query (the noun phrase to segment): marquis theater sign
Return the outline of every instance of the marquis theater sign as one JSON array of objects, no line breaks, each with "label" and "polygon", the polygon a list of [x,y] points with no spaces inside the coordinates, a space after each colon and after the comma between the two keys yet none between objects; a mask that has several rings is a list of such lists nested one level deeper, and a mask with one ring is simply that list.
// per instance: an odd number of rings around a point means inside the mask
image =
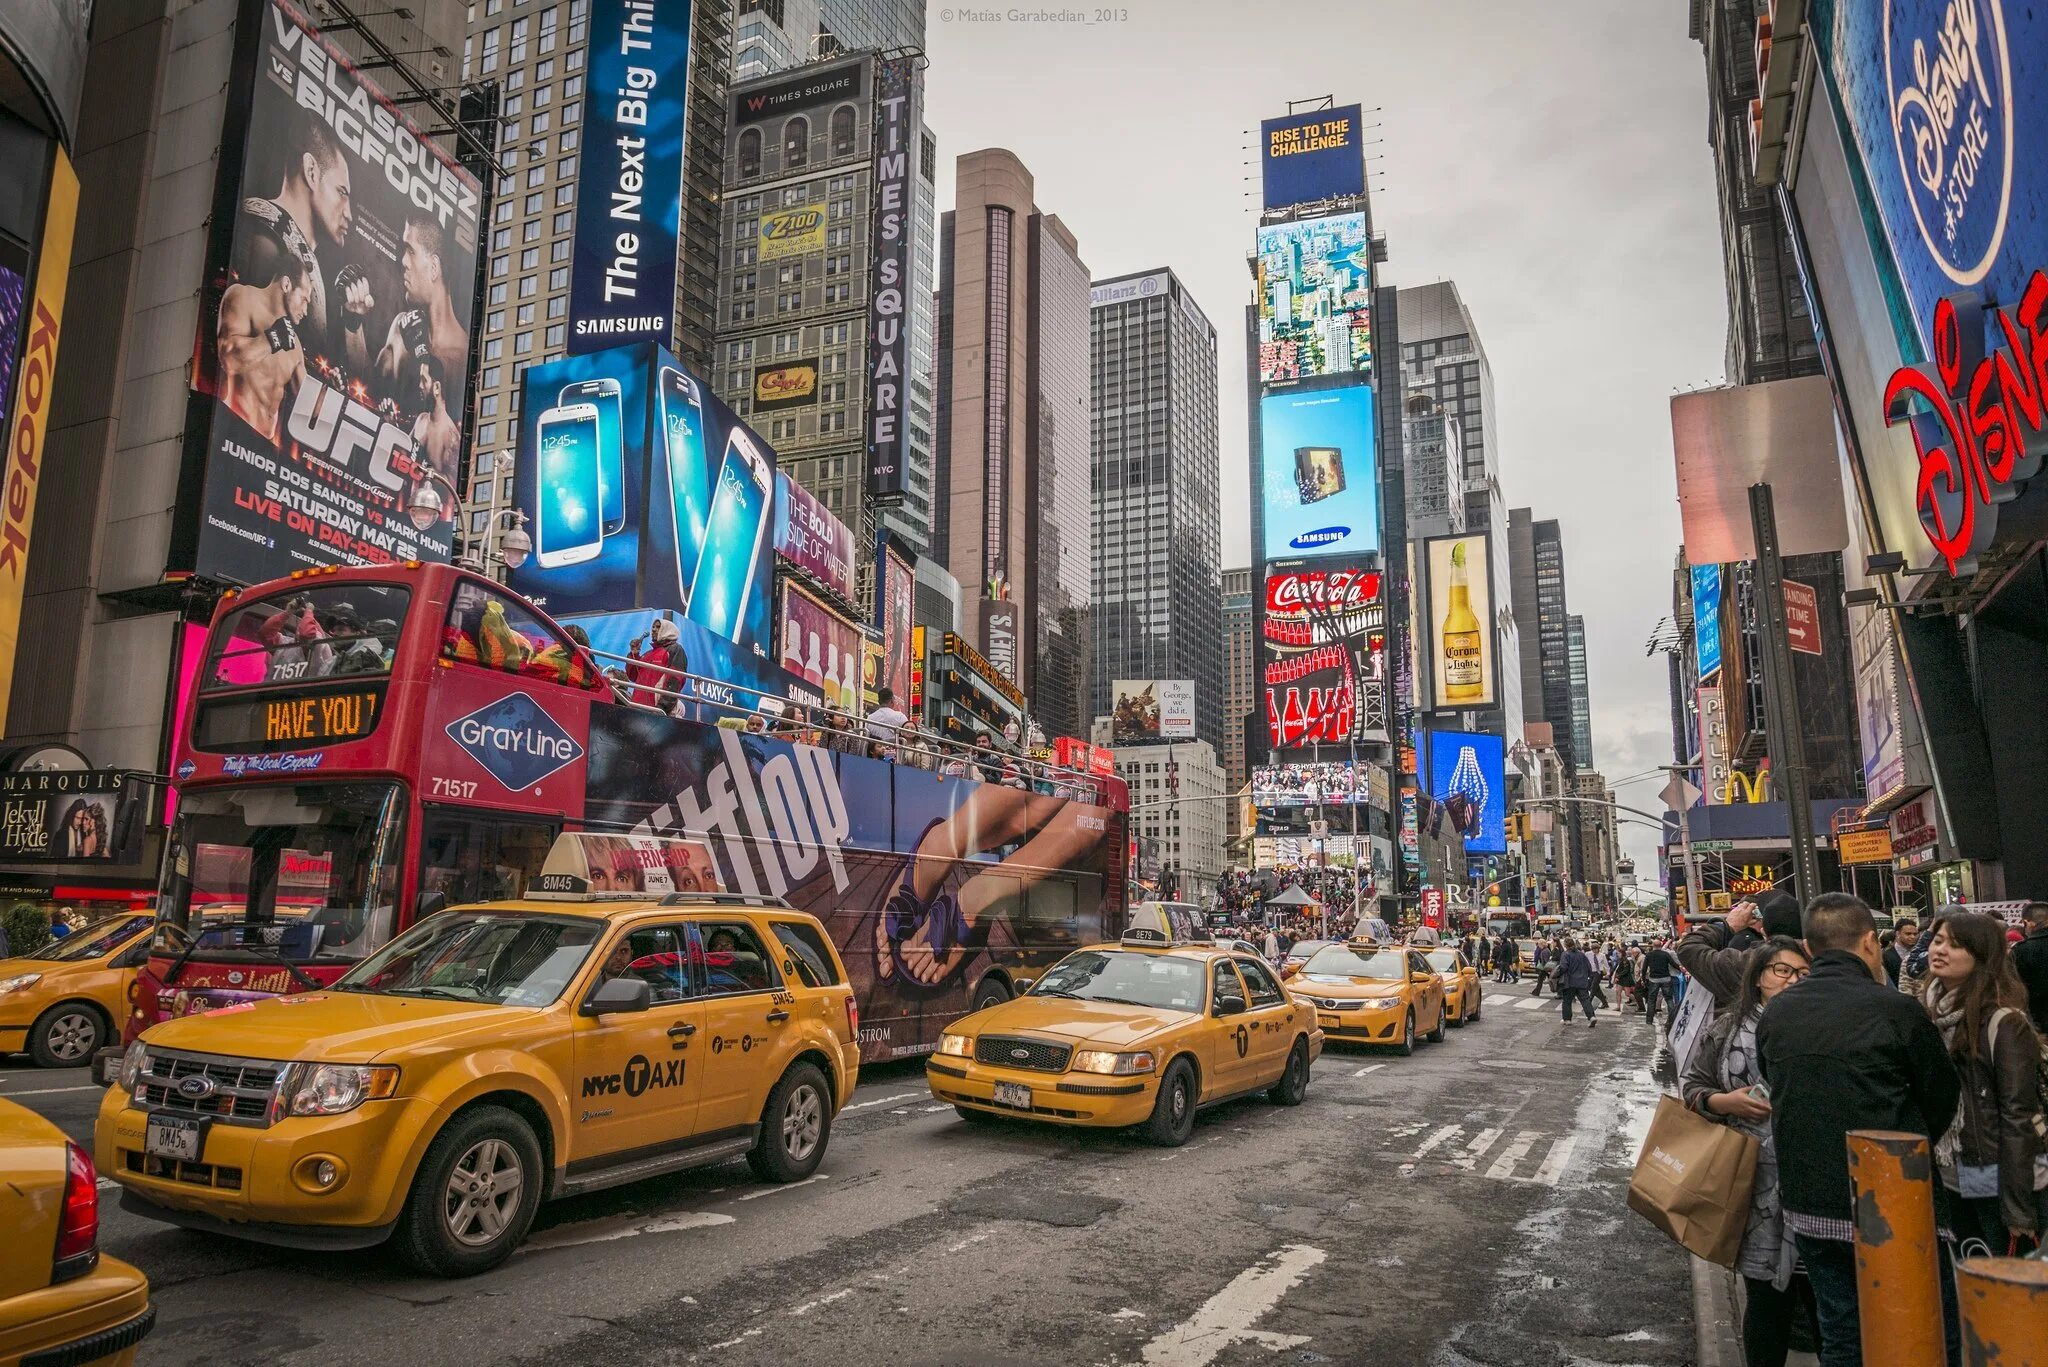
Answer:
[{"label": "marquis theater sign", "polygon": [[1285,749],[1387,738],[1385,670],[1386,634],[1379,572],[1351,569],[1331,571],[1283,571],[1268,575],[1266,588],[1264,690],[1270,745]]}]

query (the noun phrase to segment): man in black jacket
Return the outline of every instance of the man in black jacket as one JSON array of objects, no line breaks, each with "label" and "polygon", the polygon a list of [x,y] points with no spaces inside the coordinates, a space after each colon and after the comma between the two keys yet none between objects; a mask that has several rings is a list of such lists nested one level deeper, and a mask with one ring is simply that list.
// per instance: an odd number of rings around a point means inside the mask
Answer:
[{"label": "man in black jacket", "polygon": [[[1803,921],[1812,967],[1807,979],[1773,998],[1758,1027],[1757,1046],[1769,1095],[1785,1225],[1794,1235],[1817,1301],[1823,1367],[1848,1367],[1861,1362],[1852,1191],[1846,1155],[1846,1134],[1858,1130],[1904,1131],[1927,1136],[1930,1144],[1949,1127],[1959,1101],[1959,1083],[1942,1038],[1917,1000],[1886,987],[1874,918],[1866,905],[1853,895],[1830,892],[1809,902]],[[1953,1286],[1944,1245],[1940,1277],[1951,1364],[1959,1359]]]},{"label": "man in black jacket", "polygon": [[2031,1018],[2037,1031],[2048,1032],[2048,902],[2031,902],[2023,910],[2023,921],[2026,931],[2025,938],[2011,950],[2011,960],[2027,991]]}]

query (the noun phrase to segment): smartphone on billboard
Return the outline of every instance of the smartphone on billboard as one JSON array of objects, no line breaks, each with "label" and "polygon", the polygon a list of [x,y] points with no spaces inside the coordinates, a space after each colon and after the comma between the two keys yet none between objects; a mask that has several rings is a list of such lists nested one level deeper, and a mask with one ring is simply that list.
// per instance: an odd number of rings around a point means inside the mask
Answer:
[{"label": "smartphone on billboard", "polygon": [[686,607],[690,601],[690,586],[703,549],[710,512],[709,461],[705,446],[703,406],[697,383],[674,367],[661,368],[658,394],[664,457],[668,475],[668,506],[674,534],[679,599]]},{"label": "smartphone on billboard", "polygon": [[705,628],[737,642],[746,617],[749,599],[773,507],[773,473],[767,458],[744,428],[733,428],[715,483],[705,536],[688,597],[687,617]]},{"label": "smartphone on billboard", "polygon": [[1302,503],[1306,505],[1321,501],[1344,491],[1346,484],[1341,448],[1326,446],[1296,447],[1295,455],[1297,479]]},{"label": "smartphone on billboard", "polygon": [[590,403],[598,413],[598,446],[600,469],[602,531],[607,536],[617,535],[625,528],[625,504],[621,390],[617,379],[601,378],[564,385],[557,401],[562,405]]},{"label": "smartphone on billboard", "polygon": [[598,555],[603,541],[601,474],[599,452],[600,414],[596,406],[588,402],[558,405],[543,412],[538,419],[538,466],[536,482],[536,562],[545,570],[589,561]]}]

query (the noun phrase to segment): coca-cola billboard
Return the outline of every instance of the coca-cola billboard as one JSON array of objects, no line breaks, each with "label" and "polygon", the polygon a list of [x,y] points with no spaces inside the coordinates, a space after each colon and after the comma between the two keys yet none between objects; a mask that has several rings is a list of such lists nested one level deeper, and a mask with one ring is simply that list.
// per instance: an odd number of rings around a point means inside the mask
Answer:
[{"label": "coca-cola billboard", "polygon": [[1388,739],[1386,671],[1386,623],[1381,574],[1373,570],[1353,569],[1279,571],[1267,576],[1262,666],[1269,744],[1277,750]]}]

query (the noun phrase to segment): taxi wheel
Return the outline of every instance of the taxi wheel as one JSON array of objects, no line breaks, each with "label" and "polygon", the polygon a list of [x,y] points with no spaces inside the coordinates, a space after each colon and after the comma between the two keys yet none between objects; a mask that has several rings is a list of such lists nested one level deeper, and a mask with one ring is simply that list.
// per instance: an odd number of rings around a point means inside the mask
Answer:
[{"label": "taxi wheel", "polygon": [[795,1063],[772,1089],[762,1115],[759,1137],[747,1156],[749,1165],[759,1179],[782,1184],[809,1177],[821,1163],[829,1138],[831,1123],[831,1090],[823,1074],[813,1063]]},{"label": "taxi wheel", "polygon": [[1408,1011],[1404,1021],[1402,1036],[1395,1047],[1402,1056],[1412,1055],[1415,1047],[1416,1033],[1416,1020],[1412,1006]]},{"label": "taxi wheel", "polygon": [[1304,1100],[1309,1079],[1310,1067],[1306,1040],[1297,1039],[1289,1055],[1285,1070],[1280,1079],[1268,1092],[1268,1100],[1276,1105],[1289,1106],[1299,1105]]},{"label": "taxi wheel", "polygon": [[1011,1000],[1012,993],[1000,978],[991,977],[984,980],[977,989],[969,1011],[979,1011]]},{"label": "taxi wheel", "polygon": [[28,1034],[30,1052],[38,1065],[47,1068],[77,1067],[89,1063],[107,1033],[102,1017],[94,1007],[82,1002],[67,1002],[51,1007],[35,1020]]},{"label": "taxi wheel", "polygon": [[1191,1064],[1183,1057],[1170,1064],[1161,1081],[1152,1114],[1143,1127],[1144,1136],[1150,1143],[1165,1147],[1177,1147],[1186,1143],[1193,1131],[1198,1099],[1195,1073]]},{"label": "taxi wheel", "polygon": [[1476,995],[1473,1000],[1468,1019],[1472,1022],[1480,1021],[1483,1007],[1483,995]]},{"label": "taxi wheel", "polygon": [[542,1154],[532,1127],[516,1113],[493,1105],[462,1112],[436,1137],[420,1165],[397,1234],[398,1250],[407,1261],[428,1274],[446,1277],[475,1275],[503,1263],[523,1239],[535,1216],[541,1196]]},{"label": "taxi wheel", "polygon": [[1467,1009],[1462,1008],[1457,1015],[1450,1017],[1449,1024],[1455,1028],[1461,1028],[1468,1022],[1469,1016]]},{"label": "taxi wheel", "polygon": [[977,1125],[994,1125],[1002,1118],[992,1113],[968,1106],[956,1105],[955,1110],[963,1121]]},{"label": "taxi wheel", "polygon": [[1432,1043],[1442,1043],[1446,1036],[1446,1018],[1448,1013],[1446,1005],[1440,1004],[1438,1016],[1435,1027],[1425,1038]]}]

